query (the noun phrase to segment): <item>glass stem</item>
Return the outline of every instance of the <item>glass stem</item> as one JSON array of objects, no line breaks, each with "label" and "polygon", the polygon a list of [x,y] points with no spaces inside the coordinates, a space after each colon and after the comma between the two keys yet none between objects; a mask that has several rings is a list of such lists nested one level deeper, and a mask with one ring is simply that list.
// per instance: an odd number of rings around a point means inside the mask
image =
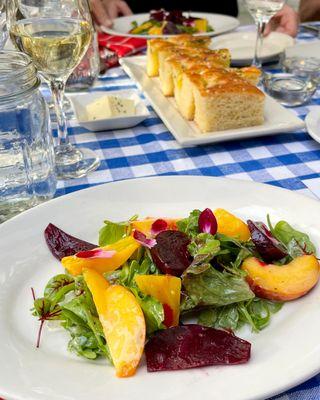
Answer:
[{"label": "glass stem", "polygon": [[261,51],[263,42],[264,32],[267,23],[260,20],[259,19],[256,23],[257,27],[257,36],[256,40],[254,58],[252,64],[254,66],[258,68],[262,68],[261,57]]},{"label": "glass stem", "polygon": [[67,127],[67,119],[63,107],[63,102],[66,83],[63,81],[58,80],[54,80],[50,82],[50,86],[55,107],[56,117],[57,115],[58,131],[58,142],[57,147],[65,147],[69,146],[69,141]]}]

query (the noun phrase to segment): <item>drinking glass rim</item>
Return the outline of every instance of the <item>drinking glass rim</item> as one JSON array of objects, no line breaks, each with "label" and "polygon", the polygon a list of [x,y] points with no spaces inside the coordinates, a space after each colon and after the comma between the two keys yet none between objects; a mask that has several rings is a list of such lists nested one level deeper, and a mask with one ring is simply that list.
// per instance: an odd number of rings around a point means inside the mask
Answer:
[{"label": "drinking glass rim", "polygon": [[[22,95],[26,96],[30,92],[39,87],[42,82],[37,74],[37,70],[30,57],[25,53],[13,50],[0,50],[0,85],[7,85],[8,82],[15,81],[19,84],[19,89],[15,90],[11,93],[6,93],[4,96],[0,95],[0,104],[9,103],[17,97]],[[10,64],[5,64],[11,61],[16,64],[16,68],[10,68]],[[7,67],[7,69],[1,69],[1,66]]]},{"label": "drinking glass rim", "polygon": [[21,67],[16,70],[8,71],[6,71],[6,75],[5,76],[1,76],[1,70],[0,73],[0,81],[8,80],[8,78],[18,77],[24,74],[31,66],[36,74],[36,70],[34,65],[32,62],[31,58],[27,55],[25,53],[14,50],[0,50],[0,66],[3,61],[9,61],[7,60],[3,60],[2,61],[1,56],[11,56],[10,60],[19,62],[20,61],[21,61],[20,65]]}]

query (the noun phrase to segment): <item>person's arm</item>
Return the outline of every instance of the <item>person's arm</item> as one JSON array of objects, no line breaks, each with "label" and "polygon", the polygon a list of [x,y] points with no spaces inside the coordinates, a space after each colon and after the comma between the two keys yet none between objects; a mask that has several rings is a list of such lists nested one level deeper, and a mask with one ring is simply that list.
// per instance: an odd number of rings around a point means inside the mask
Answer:
[{"label": "person's arm", "polygon": [[121,15],[131,15],[132,11],[128,5],[124,0],[90,0],[90,6],[93,17],[95,21],[101,28],[106,27],[108,28],[112,26],[114,19]]},{"label": "person's arm", "polygon": [[[265,31],[265,35],[268,35],[271,31],[275,31],[285,33],[293,37],[297,36],[299,21],[299,15],[294,9],[287,5],[284,6],[270,21],[267,25]],[[315,0],[318,1],[320,0]]]},{"label": "person's arm", "polygon": [[316,21],[320,19],[320,1],[318,0],[300,0],[300,4],[299,9],[300,17],[302,22],[309,21]]}]

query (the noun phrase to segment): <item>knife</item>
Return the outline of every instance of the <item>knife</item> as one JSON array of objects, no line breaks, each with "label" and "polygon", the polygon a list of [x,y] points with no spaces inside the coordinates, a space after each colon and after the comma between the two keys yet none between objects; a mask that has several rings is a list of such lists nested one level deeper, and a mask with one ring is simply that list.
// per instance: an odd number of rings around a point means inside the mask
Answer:
[{"label": "knife", "polygon": [[302,24],[301,27],[306,30],[310,31],[317,34],[319,37],[320,35],[320,28],[317,26],[306,24]]}]

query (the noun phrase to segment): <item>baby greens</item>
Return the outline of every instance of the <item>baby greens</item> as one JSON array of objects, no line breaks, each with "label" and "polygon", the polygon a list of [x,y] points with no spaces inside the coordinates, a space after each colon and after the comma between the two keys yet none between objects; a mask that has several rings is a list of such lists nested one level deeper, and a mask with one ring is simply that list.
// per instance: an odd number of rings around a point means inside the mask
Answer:
[{"label": "baby greens", "polygon": [[[248,257],[254,256],[263,261],[263,256],[257,252],[258,247],[254,240],[240,241],[237,236],[231,237],[217,231],[217,221],[211,210],[207,209],[207,218],[199,224],[199,219],[202,214],[200,210],[193,210],[188,217],[176,221],[175,240],[179,240],[178,236],[183,236],[186,241],[185,250],[187,263],[177,276],[182,282],[180,309],[180,317],[191,316],[195,317],[199,324],[209,327],[235,331],[247,324],[255,333],[266,327],[270,322],[272,315],[281,309],[282,303],[258,298],[250,288],[246,280],[246,273],[241,267],[244,260]],[[112,362],[98,313],[91,294],[82,275],[72,276],[67,273],[61,273],[50,279],[45,287],[42,298],[34,298],[32,313],[41,322],[36,346],[39,346],[41,332],[45,321],[59,321],[61,325],[70,335],[69,350],[82,357],[92,360],[102,356]],[[140,246],[134,253],[130,253],[123,264],[117,269],[111,272],[104,273],[104,278],[111,284],[121,285],[131,291],[143,311],[148,336],[166,328],[164,324],[167,304],[163,304],[154,297],[142,293],[136,282],[136,277],[140,275],[161,275],[161,269],[154,256],[155,246],[146,247]],[[315,248],[308,235],[296,230],[285,221],[280,221],[273,227],[268,216],[269,234],[281,244],[285,250],[285,258],[276,260],[280,266],[301,255],[315,253]],[[80,251],[82,245],[87,249],[91,249],[95,246],[67,234],[50,224],[46,232],[46,237],[53,247],[53,254],[59,257],[74,254],[73,250]],[[99,246],[109,246],[132,234],[132,223],[138,216],[133,216],[130,220],[122,222],[105,221],[99,232]],[[145,237],[160,245],[160,237],[152,230]],[[162,224],[166,231],[167,222],[163,220],[156,220]],[[177,257],[181,256],[180,247],[176,246]],[[175,259],[174,250],[168,260]],[[54,232],[54,238],[50,238],[50,232]],[[177,317],[179,316],[179,306],[177,305]],[[158,251],[158,258],[164,254]],[[180,280],[178,298],[180,294]],[[168,262],[162,258],[163,263]]]},{"label": "baby greens", "polygon": [[273,228],[269,220],[269,225],[270,229],[273,234],[285,247],[289,255],[293,259],[304,254],[315,254],[315,247],[311,241],[308,235],[292,228],[286,221],[279,221]]}]

